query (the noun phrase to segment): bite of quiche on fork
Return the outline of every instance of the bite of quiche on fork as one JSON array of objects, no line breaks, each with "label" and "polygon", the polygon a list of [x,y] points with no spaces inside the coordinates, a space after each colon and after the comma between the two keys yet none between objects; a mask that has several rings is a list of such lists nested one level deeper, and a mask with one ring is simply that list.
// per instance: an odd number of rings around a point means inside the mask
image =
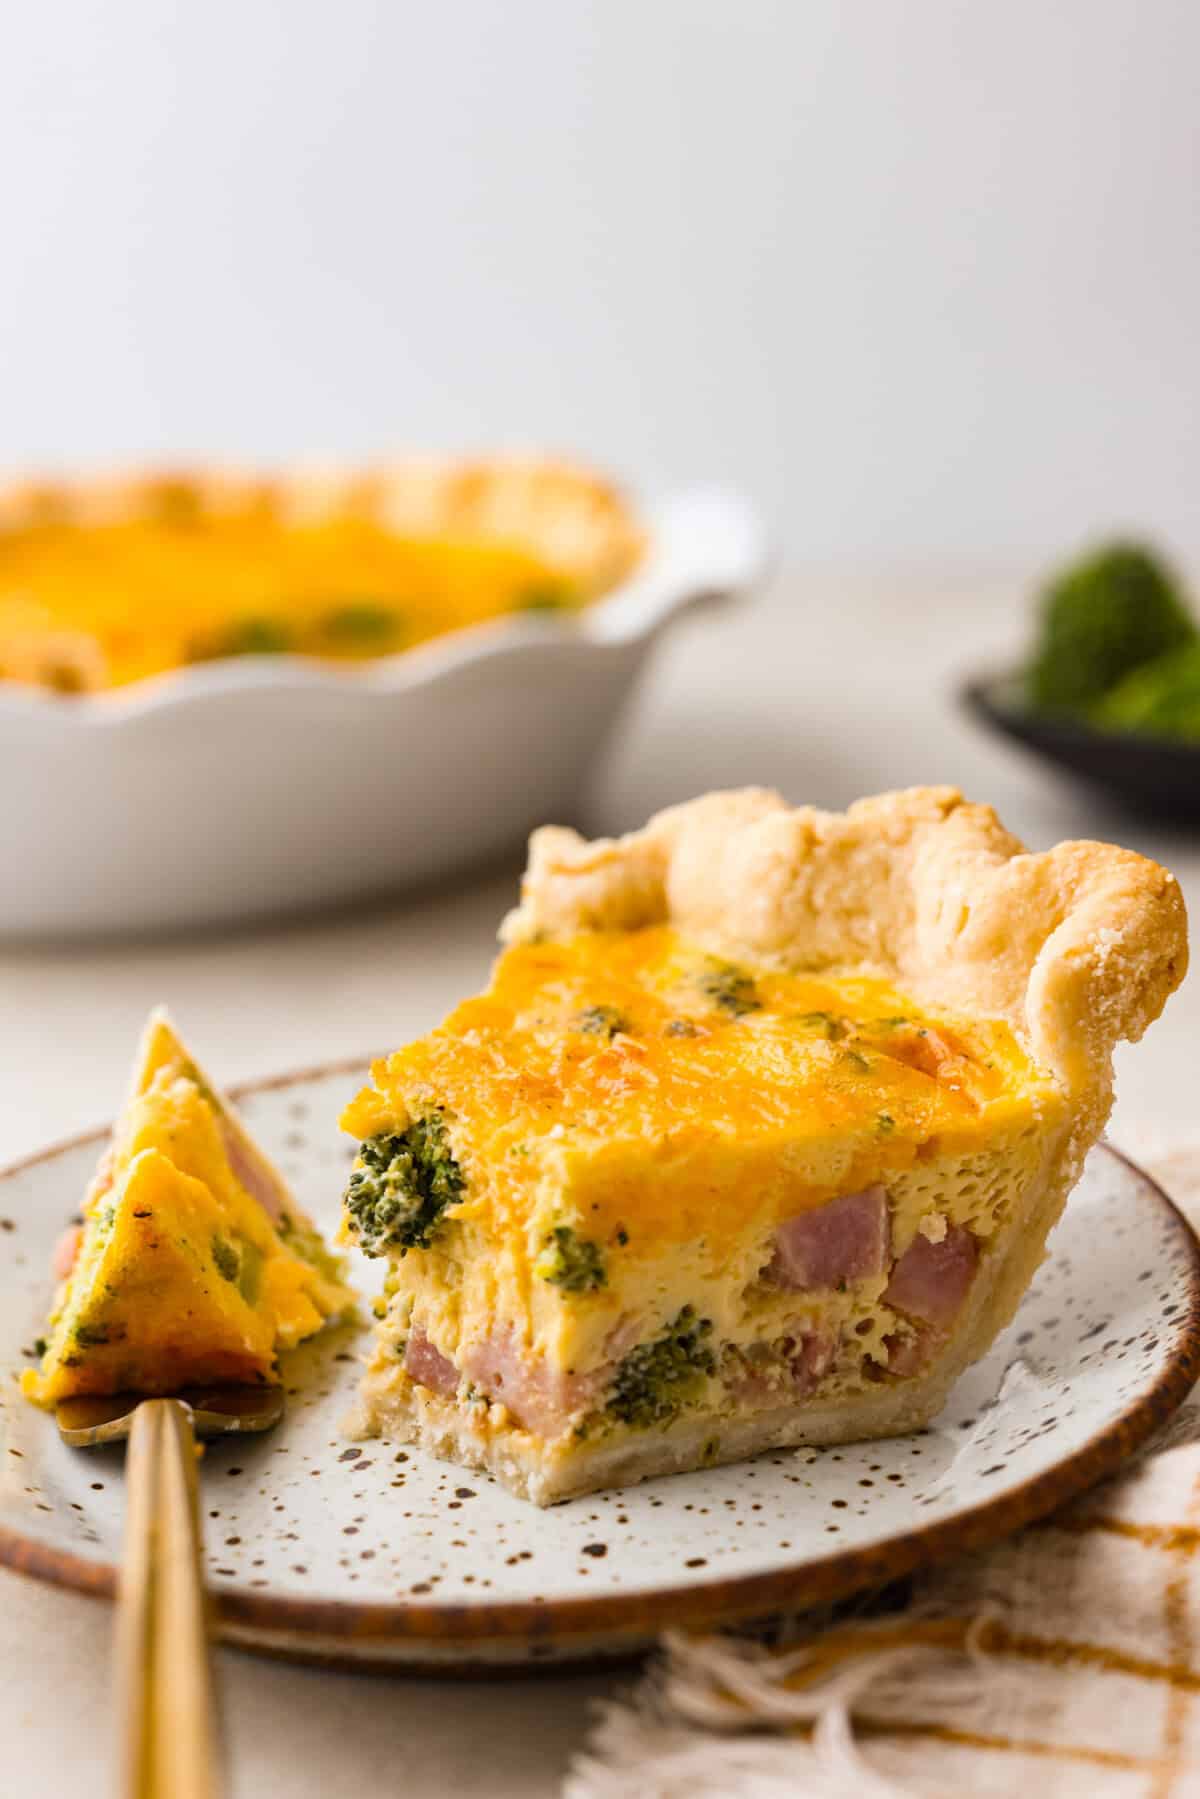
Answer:
[{"label": "bite of quiche on fork", "polygon": [[536,1503],[786,1446],[867,1439],[921,1428],[1013,1315],[1111,1104],[1113,1046],[1141,1035],[1186,972],[1186,913],[1176,880],[1157,864],[1113,846],[1081,841],[1029,855],[987,809],[939,787],[881,795],[838,815],[788,806],[770,791],[721,792],[665,812],[629,837],[588,843],[569,829],[536,832],[522,894],[488,991],[459,1005],[436,1031],[379,1062],[342,1123],[362,1143],[346,1195],[344,1237],[391,1262],[358,1426],[494,1474]]},{"label": "bite of quiche on fork", "polygon": [[216,1383],[262,1384],[277,1379],[276,1355],[353,1311],[354,1299],[338,1259],[332,1255],[230,1103],[199,1069],[164,1012],[152,1013],[143,1036],[128,1098],[82,1204],[82,1220],[60,1240],[55,1269],[61,1281],[38,1368],[24,1371],[21,1387],[28,1398],[46,1407],[80,1395],[131,1392],[161,1394]]}]

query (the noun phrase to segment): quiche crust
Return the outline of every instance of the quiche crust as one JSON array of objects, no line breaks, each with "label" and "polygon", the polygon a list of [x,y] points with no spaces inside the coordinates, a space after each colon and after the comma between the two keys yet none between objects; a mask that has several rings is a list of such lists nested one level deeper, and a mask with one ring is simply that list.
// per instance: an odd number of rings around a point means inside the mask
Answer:
[{"label": "quiche crust", "polygon": [[1176,877],[1147,858],[1107,843],[1080,840],[1030,855],[988,806],[969,803],[951,786],[900,790],[861,800],[840,815],[788,804],[765,788],[714,793],[657,814],[643,829],[617,839],[585,840],[572,830],[547,826],[533,834],[520,904],[502,923],[502,941],[665,923],[719,953],[786,968],[869,966],[921,999],[986,1018],[1002,1018],[1072,1100],[1072,1168],[1099,1134],[1112,1104],[1112,1053],[1119,1041],[1138,1041],[1188,971],[1186,909]]},{"label": "quiche crust", "polygon": [[525,542],[592,591],[600,591],[626,574],[644,547],[644,537],[619,489],[596,473],[566,459],[517,454],[471,457],[412,455],[371,464],[331,463],[268,475],[220,468],[138,472],[122,477],[11,481],[0,486],[0,532],[11,532],[42,524],[99,524],[161,519],[165,514],[215,520],[271,516],[294,522],[317,522],[347,515],[377,519],[401,535]]},{"label": "quiche crust", "polygon": [[[765,790],[713,794],[662,813],[629,837],[591,842],[558,827],[534,833],[520,904],[502,926],[508,948],[487,994],[464,1005],[431,1037],[379,1065],[342,1122],[363,1139],[388,1144],[432,1105],[442,1148],[462,1157],[443,1217],[394,1256],[388,1300],[355,1425],[492,1472],[536,1503],[787,1445],[830,1443],[900,1433],[924,1425],[1013,1315],[1111,1106],[1114,1045],[1140,1037],[1187,971],[1186,913],[1176,880],[1157,864],[1113,846],[1083,841],[1031,856],[994,816],[948,788],[922,788],[865,799],[843,815],[794,808]],[[712,1026],[663,1018],[664,967],[683,954],[704,958],[725,1015]],[[626,1368],[692,1355],[696,1372],[686,1400],[637,1413],[622,1395]],[[804,1011],[806,986],[845,998],[850,1017],[809,1050],[795,1042],[830,1013]],[[640,956],[635,1022],[620,1019],[601,977]],[[912,1290],[913,1277],[958,1285],[950,1300]],[[875,1080],[893,1107],[865,1131]],[[475,1090],[463,1072],[475,1057],[493,1084]],[[561,1217],[590,1234],[584,1243],[545,1224]],[[378,1193],[379,1151],[359,1180]],[[530,1158],[516,1175],[497,1168],[511,1154]],[[480,1117],[512,1114],[497,1135]],[[363,1221],[350,1199],[348,1241]]]}]

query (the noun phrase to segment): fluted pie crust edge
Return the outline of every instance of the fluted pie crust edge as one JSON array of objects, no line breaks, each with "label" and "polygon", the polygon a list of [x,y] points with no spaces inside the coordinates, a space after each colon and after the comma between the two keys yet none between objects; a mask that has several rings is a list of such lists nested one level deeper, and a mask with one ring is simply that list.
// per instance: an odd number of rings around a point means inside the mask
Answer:
[{"label": "fluted pie crust edge", "polygon": [[369,518],[400,536],[459,538],[521,544],[593,597],[618,583],[634,568],[645,547],[644,534],[620,490],[598,475],[567,460],[530,453],[471,457],[415,455],[369,464],[298,466],[268,475],[215,468],[148,471],[126,475],[14,481],[0,486],[0,534],[43,524],[84,525],[191,516],[211,522],[255,513],[287,523],[315,523],[341,515]]}]

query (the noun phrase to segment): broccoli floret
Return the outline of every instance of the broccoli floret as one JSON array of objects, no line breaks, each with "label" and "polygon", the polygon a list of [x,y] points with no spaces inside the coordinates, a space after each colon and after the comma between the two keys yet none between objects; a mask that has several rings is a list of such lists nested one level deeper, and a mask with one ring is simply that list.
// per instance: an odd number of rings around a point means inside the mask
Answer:
[{"label": "broccoli floret", "polygon": [[712,1321],[698,1317],[693,1306],[685,1306],[658,1339],[635,1347],[619,1364],[606,1407],[607,1414],[626,1424],[641,1428],[670,1421],[691,1399],[697,1397],[704,1377],[715,1373],[715,1359],[707,1341],[712,1332]]},{"label": "broccoli floret", "polygon": [[240,1274],[241,1258],[236,1247],[227,1239],[214,1233],[211,1243],[212,1258],[221,1277],[231,1283],[236,1283]]},{"label": "broccoli floret", "polygon": [[240,1246],[240,1263],[237,1281],[239,1292],[246,1303],[252,1307],[257,1305],[260,1293],[264,1258],[262,1251],[253,1243],[243,1239]]},{"label": "broccoli floret", "polygon": [[75,1325],[72,1335],[79,1348],[88,1348],[106,1345],[110,1340],[110,1328],[105,1325],[90,1325],[85,1322],[81,1322]]},{"label": "broccoli floret", "polygon": [[318,634],[322,643],[337,651],[368,654],[382,652],[393,646],[401,635],[402,622],[399,613],[386,605],[367,600],[346,602],[327,611],[318,622]]},{"label": "broccoli floret", "polygon": [[1170,652],[1135,670],[1100,701],[1091,714],[1097,723],[1105,727],[1161,737],[1200,740],[1200,642],[1193,642]]},{"label": "broccoli floret", "polygon": [[704,995],[723,1011],[734,1017],[740,1017],[759,1008],[761,1004],[754,979],[744,971],[730,963],[717,963],[700,976],[699,986]]},{"label": "broccoli floret", "polygon": [[256,1306],[261,1288],[261,1278],[264,1258],[261,1250],[253,1243],[243,1238],[232,1240],[214,1234],[211,1243],[212,1256],[218,1272],[225,1280],[235,1285],[248,1305]]},{"label": "broccoli floret", "polygon": [[246,1238],[236,1238],[232,1241],[215,1235],[212,1239],[212,1259],[221,1278],[236,1287],[248,1306],[256,1306],[263,1286],[263,1250]]},{"label": "broccoli floret", "polygon": [[361,1246],[368,1255],[380,1255],[388,1248],[399,1248],[402,1255],[411,1247],[427,1247],[446,1209],[460,1200],[466,1184],[461,1168],[450,1151],[443,1118],[437,1111],[417,1120],[400,1134],[384,1134],[364,1141],[349,1181],[345,1202]]},{"label": "broccoli floret", "polygon": [[617,1008],[607,1005],[596,1005],[584,1009],[574,1015],[571,1022],[575,1029],[590,1035],[602,1036],[610,1040],[618,1033],[626,1029],[625,1021]]},{"label": "broccoli floret", "polygon": [[523,589],[514,601],[514,610],[535,613],[554,613],[571,608],[575,597],[573,589],[568,583],[548,577]]},{"label": "broccoli floret", "polygon": [[1094,552],[1056,576],[1043,593],[1040,638],[1026,676],[1028,700],[1036,708],[1069,712],[1086,709],[1134,669],[1195,639],[1196,630],[1172,573],[1150,553],[1135,545],[1116,543]]},{"label": "broccoli floret", "polygon": [[283,621],[272,617],[248,615],[232,621],[221,631],[192,643],[187,653],[190,661],[203,661],[243,656],[282,654],[294,647],[291,633]]},{"label": "broccoli floret", "polygon": [[795,1022],[799,1025],[830,1041],[840,1041],[849,1034],[850,1027],[847,1021],[825,1011],[815,1011],[797,1016]]},{"label": "broccoli floret", "polygon": [[541,1279],[568,1292],[585,1292],[605,1286],[607,1279],[603,1253],[598,1244],[580,1236],[569,1226],[556,1226],[549,1234],[534,1269]]}]

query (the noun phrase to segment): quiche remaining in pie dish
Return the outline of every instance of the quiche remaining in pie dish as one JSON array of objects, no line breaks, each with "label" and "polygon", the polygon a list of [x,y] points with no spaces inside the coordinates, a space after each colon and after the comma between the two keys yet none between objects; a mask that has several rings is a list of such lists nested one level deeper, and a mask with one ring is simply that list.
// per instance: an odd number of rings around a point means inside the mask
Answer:
[{"label": "quiche remaining in pie dish", "polygon": [[25,485],[0,492],[0,677],[66,693],[111,688],[190,664],[253,654],[295,653],[328,661],[357,662],[405,649],[454,629],[508,613],[573,611],[618,584],[639,560],[643,534],[614,488],[581,469],[545,460],[507,458],[484,461],[413,461],[339,476],[259,478],[185,474],[121,481]]},{"label": "quiche remaining in pie dish", "polygon": [[264,1383],[276,1377],[276,1355],[354,1309],[341,1268],[229,1104],[200,1071],[163,1012],[148,1020],[129,1097],[82,1205],[82,1220],[60,1243],[55,1270],[62,1278],[39,1368],[23,1373],[23,1392],[46,1407],[70,1396],[121,1392],[164,1393],[213,1382]]},{"label": "quiche remaining in pie dish", "polygon": [[790,807],[769,791],[715,794],[661,814],[630,837],[588,843],[568,829],[539,830],[491,985],[428,1036],[378,1063],[342,1123],[362,1143],[346,1195],[345,1239],[391,1261],[357,1426],[483,1468],[538,1503],[778,1447],[871,1438],[920,1428],[939,1410],[953,1381],[1011,1318],[1110,1107],[1113,1046],[1141,1035],[1186,972],[1186,915],[1177,882],[1160,866],[1112,846],[1081,841],[1031,856],[994,817],[950,789],[918,789],[862,801],[843,816]]}]

